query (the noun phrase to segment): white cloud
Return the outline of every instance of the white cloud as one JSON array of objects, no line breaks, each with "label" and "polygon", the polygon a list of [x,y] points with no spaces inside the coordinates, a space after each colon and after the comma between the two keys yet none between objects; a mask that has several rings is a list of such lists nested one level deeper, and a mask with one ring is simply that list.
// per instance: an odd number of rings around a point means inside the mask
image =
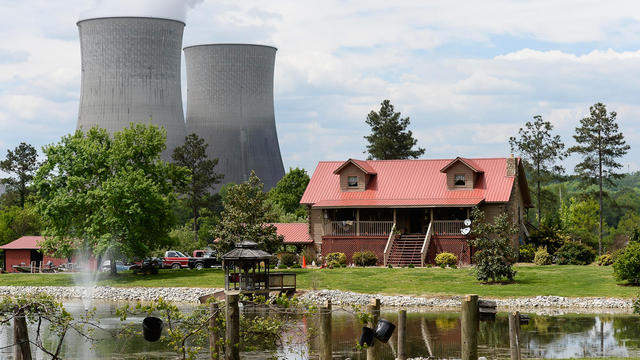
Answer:
[{"label": "white cloud", "polygon": [[[573,130],[593,102],[602,101],[618,112],[621,126],[633,150],[628,159],[640,156],[635,149],[640,143],[640,109],[636,105],[640,74],[640,15],[636,1],[616,1],[606,6],[595,0],[577,0],[418,2],[412,0],[386,1],[257,1],[208,0],[202,1],[166,0],[147,14],[151,0],[102,0],[90,13],[84,13],[89,3],[84,0],[63,1],[30,0],[0,3],[0,57],[0,125],[0,153],[24,140],[39,145],[54,141],[75,128],[80,81],[80,54],[75,21],[81,16],[144,15],[187,18],[183,45],[222,42],[249,42],[277,46],[275,95],[277,124],[285,166],[301,166],[311,170],[319,160],[363,157],[366,114],[386,98],[391,99],[397,110],[412,118],[412,129],[430,157],[456,156],[502,156],[509,151],[505,140],[535,114],[551,120],[565,140],[570,143]],[[196,5],[187,15],[188,5]]]}]

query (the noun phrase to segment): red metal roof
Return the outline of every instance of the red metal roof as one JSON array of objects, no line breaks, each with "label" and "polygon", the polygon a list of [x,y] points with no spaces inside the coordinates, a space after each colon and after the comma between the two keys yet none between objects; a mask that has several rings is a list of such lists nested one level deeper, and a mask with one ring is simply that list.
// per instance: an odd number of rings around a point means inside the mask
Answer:
[{"label": "red metal roof", "polygon": [[313,241],[309,235],[309,230],[308,223],[274,223],[273,225],[276,227],[278,235],[282,235],[284,238],[284,244],[304,244],[313,243]]},{"label": "red metal roof", "polygon": [[343,168],[350,164],[353,164],[362,170],[365,174],[372,175],[376,175],[376,173],[375,169],[368,164],[367,161],[354,159],[348,159],[348,160],[341,164],[338,168],[333,171],[334,174],[339,174]]},{"label": "red metal roof", "polygon": [[440,172],[446,172],[448,168],[459,162],[462,163],[470,169],[476,173],[481,173],[485,172],[472,160],[474,159],[467,159],[459,157],[457,157],[457,158],[448,163],[447,165],[440,170]]},{"label": "red metal roof", "polygon": [[473,159],[464,159],[467,163],[483,173],[479,173],[473,189],[448,190],[446,180],[446,174],[439,171],[455,159],[423,160],[369,160],[365,162],[378,174],[372,177],[365,191],[341,191],[339,180],[340,176],[333,172],[345,162],[331,161],[319,162],[301,200],[301,204],[308,204],[315,207],[384,206],[402,207],[421,206],[472,206],[482,202],[508,202],[511,195],[515,177],[506,175],[506,158],[477,158]]},{"label": "red metal roof", "polygon": [[44,240],[44,237],[40,236],[24,236],[20,238],[0,247],[0,249],[8,250],[9,249],[40,249],[38,243]]}]

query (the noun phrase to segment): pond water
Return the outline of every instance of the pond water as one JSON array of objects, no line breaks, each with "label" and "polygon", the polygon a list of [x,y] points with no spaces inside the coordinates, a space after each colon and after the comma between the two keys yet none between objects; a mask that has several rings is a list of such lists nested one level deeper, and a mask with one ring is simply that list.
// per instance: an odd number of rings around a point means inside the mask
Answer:
[{"label": "pond water", "polygon": [[[530,323],[521,327],[522,358],[557,358],[613,356],[617,357],[640,358],[640,317],[620,314],[572,314],[553,316],[531,315]],[[460,357],[460,314],[441,312],[409,312],[407,316],[407,355],[447,359]],[[115,339],[105,333],[97,333],[103,340],[97,342],[92,348],[79,334],[69,333],[62,349],[64,359],[175,359],[175,353],[158,343],[149,343],[140,338]],[[364,352],[357,351],[355,345],[361,331],[361,326],[351,313],[338,311],[332,315],[334,358],[366,359]],[[490,359],[509,359],[508,321],[506,314],[499,314],[495,322],[480,322],[479,345],[479,354]],[[282,359],[312,358],[321,345],[315,335],[309,342],[302,340],[279,350],[275,356]],[[101,326],[116,332],[122,325],[114,311],[122,304],[110,303],[97,303],[96,307]],[[0,326],[0,359],[12,359],[12,348],[3,348],[13,343],[12,328]],[[305,339],[309,329],[314,326],[314,317],[301,317],[286,337]],[[397,346],[397,331],[388,343],[379,345],[384,359],[394,359]],[[71,313],[80,314],[85,310],[81,303],[69,302],[64,305]],[[243,359],[269,359],[269,353],[243,353]],[[383,312],[381,317],[397,324],[397,312]],[[35,351],[35,359],[50,359],[43,352]],[[56,340],[45,333],[44,340],[51,344]],[[130,318],[132,322],[141,323],[142,318]],[[189,311],[193,307],[185,306],[183,311]],[[202,353],[202,358],[207,359],[208,353]]]}]

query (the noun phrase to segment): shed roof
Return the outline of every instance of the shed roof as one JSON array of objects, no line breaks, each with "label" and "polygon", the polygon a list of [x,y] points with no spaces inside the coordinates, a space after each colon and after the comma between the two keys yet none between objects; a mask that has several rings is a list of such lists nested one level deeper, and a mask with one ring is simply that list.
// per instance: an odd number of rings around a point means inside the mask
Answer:
[{"label": "shed roof", "polygon": [[24,236],[0,247],[0,249],[8,250],[11,249],[17,250],[18,249],[29,249],[36,250],[40,249],[39,243],[44,240],[44,236]]},{"label": "shed roof", "polygon": [[426,207],[449,206],[473,206],[483,202],[494,203],[509,202],[515,179],[515,176],[507,176],[507,157],[500,158],[464,158],[464,162],[479,173],[473,189],[448,189],[447,184],[447,174],[439,171],[457,159],[413,160],[372,160],[364,161],[377,175],[372,178],[364,191],[341,191],[340,176],[334,172],[346,163],[339,161],[327,161],[319,162],[300,202],[317,208],[330,207]]},{"label": "shed roof", "polygon": [[278,235],[282,235],[284,238],[284,244],[306,244],[313,243],[313,239],[309,236],[309,227],[308,223],[274,223],[273,225],[276,227]]}]

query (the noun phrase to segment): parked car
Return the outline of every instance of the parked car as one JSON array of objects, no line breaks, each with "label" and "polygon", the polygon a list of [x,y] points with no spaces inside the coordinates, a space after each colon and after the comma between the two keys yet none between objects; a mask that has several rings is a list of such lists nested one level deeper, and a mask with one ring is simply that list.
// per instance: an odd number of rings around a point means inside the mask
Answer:
[{"label": "parked car", "polygon": [[157,274],[160,267],[162,267],[163,262],[161,258],[146,258],[137,262],[129,268],[136,274]]},{"label": "parked car", "polygon": [[165,268],[177,269],[184,268],[188,267],[188,263],[189,257],[178,251],[173,250],[165,251],[165,255],[162,262],[162,267]]},{"label": "parked car", "polygon": [[216,251],[199,250],[195,250],[193,253],[194,256],[188,259],[188,268],[201,270],[199,269],[207,268],[218,267],[222,265],[220,260]]},{"label": "parked car", "polygon": [[[121,261],[117,260],[116,263],[116,271],[121,271],[130,270],[131,266],[132,265],[126,265]],[[107,272],[111,270],[111,261],[109,260],[105,260],[104,262],[103,260],[101,267],[100,266],[101,271]]]}]

